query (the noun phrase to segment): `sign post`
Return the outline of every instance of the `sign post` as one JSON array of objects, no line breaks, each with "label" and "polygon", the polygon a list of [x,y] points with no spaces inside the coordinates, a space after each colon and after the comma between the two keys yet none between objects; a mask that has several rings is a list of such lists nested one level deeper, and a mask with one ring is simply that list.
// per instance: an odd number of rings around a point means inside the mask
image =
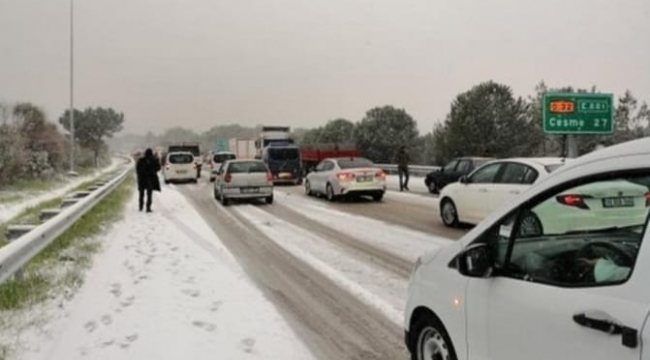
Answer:
[{"label": "sign post", "polygon": [[215,140],[215,150],[218,151],[228,151],[229,148],[228,141],[227,139],[220,138]]},{"label": "sign post", "polygon": [[568,157],[573,158],[578,157],[578,146],[575,135],[608,135],[614,132],[613,115],[613,94],[575,93],[545,93],[543,99],[542,109],[543,127],[544,133],[548,134],[567,135]]}]

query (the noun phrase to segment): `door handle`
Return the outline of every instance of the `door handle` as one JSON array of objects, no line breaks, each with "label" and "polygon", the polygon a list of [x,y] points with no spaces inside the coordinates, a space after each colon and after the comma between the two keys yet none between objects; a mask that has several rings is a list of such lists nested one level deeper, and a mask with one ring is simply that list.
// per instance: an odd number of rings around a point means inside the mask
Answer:
[{"label": "door handle", "polygon": [[520,191],[516,190],[512,190],[510,191],[509,192],[509,193],[514,194],[520,194]]},{"label": "door handle", "polygon": [[479,192],[487,192],[487,189],[483,188],[478,189]]},{"label": "door handle", "polygon": [[621,325],[609,320],[596,318],[587,316],[584,312],[573,316],[573,320],[579,325],[601,331],[612,335],[616,335],[620,334],[622,337],[622,345],[631,348],[636,348],[638,345],[638,330]]}]

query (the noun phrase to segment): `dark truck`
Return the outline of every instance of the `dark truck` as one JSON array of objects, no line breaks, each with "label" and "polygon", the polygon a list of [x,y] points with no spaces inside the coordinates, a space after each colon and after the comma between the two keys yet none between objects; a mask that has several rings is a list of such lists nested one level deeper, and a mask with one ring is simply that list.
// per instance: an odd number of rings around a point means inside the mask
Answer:
[{"label": "dark truck", "polygon": [[462,157],[454,159],[440,169],[433,171],[426,175],[424,182],[431,194],[436,194],[447,185],[458,181],[462,175],[467,175],[475,169],[487,162],[496,159],[489,157]]},{"label": "dark truck", "polygon": [[299,147],[294,144],[276,141],[269,144],[263,149],[261,159],[268,167],[272,175],[274,184],[293,184],[298,185],[302,184],[302,173],[300,152]]}]

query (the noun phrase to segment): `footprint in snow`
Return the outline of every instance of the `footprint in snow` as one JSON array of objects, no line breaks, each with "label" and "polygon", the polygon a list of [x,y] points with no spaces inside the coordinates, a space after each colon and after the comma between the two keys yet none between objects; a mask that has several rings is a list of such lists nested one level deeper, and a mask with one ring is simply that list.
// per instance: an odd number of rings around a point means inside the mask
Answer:
[{"label": "footprint in snow", "polygon": [[121,304],[123,307],[127,307],[132,305],[135,299],[135,296],[130,296],[130,297],[126,299],[127,300],[121,302]]},{"label": "footprint in snow", "polygon": [[122,292],[121,285],[118,283],[112,283],[110,287],[110,293],[117,297],[121,296]]},{"label": "footprint in snow", "polygon": [[104,341],[101,343],[101,347],[107,347],[113,345],[115,343],[115,339],[112,339]]},{"label": "footprint in snow", "polygon": [[192,324],[197,327],[205,330],[209,332],[214,332],[216,329],[218,327],[214,324],[201,321],[193,321]]},{"label": "footprint in snow", "polygon": [[124,342],[123,340],[120,344],[120,347],[124,349],[130,347],[130,345],[138,339],[138,335],[137,333],[125,337]]},{"label": "footprint in snow", "polygon": [[210,311],[213,312],[218,311],[221,306],[223,302],[220,300],[218,301],[216,301],[211,304]]},{"label": "footprint in snow", "polygon": [[195,277],[193,276],[191,276],[184,280],[185,283],[192,284],[195,282]]},{"label": "footprint in snow", "polygon": [[113,321],[111,316],[107,314],[103,316],[102,315],[101,321],[104,325],[108,325],[112,324]]},{"label": "footprint in snow", "polygon": [[95,321],[89,321],[85,323],[84,328],[87,332],[91,333],[94,332],[97,327],[97,325]]},{"label": "footprint in snow", "polygon": [[248,353],[252,353],[254,349],[255,341],[256,343],[255,339],[251,338],[246,338],[241,341],[242,346],[244,351]]},{"label": "footprint in snow", "polygon": [[187,295],[195,298],[200,296],[200,292],[199,290],[185,289],[181,291]]}]

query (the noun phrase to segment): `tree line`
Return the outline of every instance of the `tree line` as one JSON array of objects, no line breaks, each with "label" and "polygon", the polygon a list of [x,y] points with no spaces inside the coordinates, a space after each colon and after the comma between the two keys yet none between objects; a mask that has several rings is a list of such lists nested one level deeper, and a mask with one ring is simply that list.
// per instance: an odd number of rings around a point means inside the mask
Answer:
[{"label": "tree line", "polygon": [[[584,89],[570,87],[550,88],[542,81],[536,86],[533,95],[525,98],[515,95],[509,86],[492,81],[488,81],[476,85],[455,97],[445,118],[427,132],[419,133],[416,120],[405,110],[389,105],[371,108],[357,121],[340,118],[334,119],[317,128],[293,128],[293,135],[299,144],[331,143],[354,144],[364,156],[378,163],[392,163],[397,149],[402,145],[407,145],[414,164],[427,165],[443,165],[454,157],[465,156],[521,157],[542,156],[566,156],[566,136],[546,135],[543,131],[541,102],[544,92],[598,92],[597,88]],[[579,152],[583,154],[592,151],[598,146],[607,146],[649,135],[650,111],[646,102],[637,100],[629,90],[615,99],[615,132],[611,135],[585,135],[579,137]],[[204,149],[213,149],[216,138],[254,137],[259,134],[262,126],[248,127],[237,125],[218,125],[203,133],[179,127],[168,129],[161,134],[131,135],[119,139],[111,144],[125,148],[138,148],[178,141],[195,141],[200,143]]]},{"label": "tree line", "polygon": [[[69,169],[70,141],[69,110],[58,119],[58,124],[48,119],[43,109],[35,104],[26,102],[14,104],[0,103],[0,186],[10,185],[19,180],[47,180]],[[109,108],[95,107],[81,111],[75,109],[75,167],[80,168],[96,167],[106,163],[109,159],[106,138],[122,130],[124,115]]]}]

